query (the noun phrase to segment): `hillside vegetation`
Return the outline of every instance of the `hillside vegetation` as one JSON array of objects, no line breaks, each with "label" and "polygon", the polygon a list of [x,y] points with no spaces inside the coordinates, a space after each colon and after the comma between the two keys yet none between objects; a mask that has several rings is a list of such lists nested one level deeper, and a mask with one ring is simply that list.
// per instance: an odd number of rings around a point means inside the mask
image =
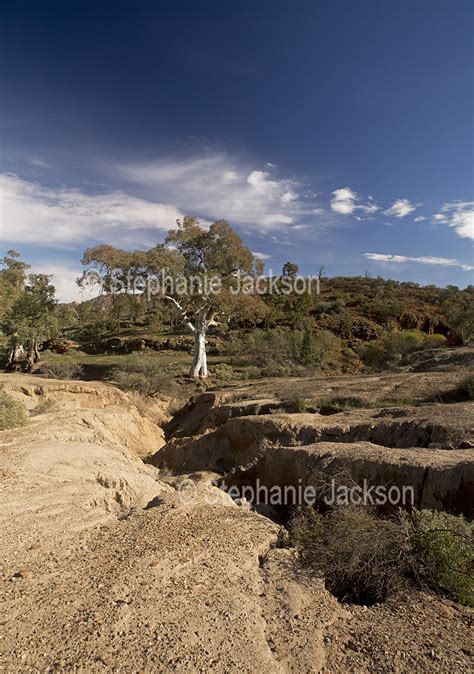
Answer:
[{"label": "hillside vegetation", "polygon": [[[249,378],[264,376],[298,376],[319,372],[336,374],[377,371],[411,363],[414,353],[470,344],[474,333],[474,286],[441,288],[369,277],[326,277],[320,273],[303,292],[272,292],[267,278],[268,292],[245,296],[228,309],[219,309],[226,318],[208,330],[206,340],[211,375],[214,379]],[[144,288],[135,292],[114,294],[102,277],[100,295],[94,299],[78,303],[60,304],[55,300],[50,276],[27,274],[27,266],[11,251],[3,260],[3,268],[0,272],[1,318],[7,368],[29,370],[43,368],[46,374],[67,378],[84,376],[84,367],[86,378],[100,378],[123,361],[122,356],[134,352],[151,352],[155,363],[179,377],[187,373],[196,340],[186,329],[183,317],[161,292],[149,297]],[[127,253],[103,246],[85,252],[85,265],[96,269],[107,248],[107,255],[115,255],[114,263],[122,266],[123,275],[136,256],[152,253]],[[296,263],[286,263],[276,284],[277,290],[299,272]],[[135,268],[146,263],[134,260]],[[115,258],[126,255],[127,263]]]}]

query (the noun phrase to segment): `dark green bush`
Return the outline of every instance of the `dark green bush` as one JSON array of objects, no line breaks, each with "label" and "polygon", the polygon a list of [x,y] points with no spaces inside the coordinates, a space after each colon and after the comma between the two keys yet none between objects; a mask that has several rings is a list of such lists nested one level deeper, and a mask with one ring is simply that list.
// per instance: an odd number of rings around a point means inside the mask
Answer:
[{"label": "dark green bush", "polygon": [[474,555],[473,542],[474,526],[461,517],[455,517],[446,513],[427,510],[423,510],[414,513],[413,518],[414,533],[412,539],[413,547],[417,562],[417,573],[424,582],[435,591],[447,594],[464,604],[474,606],[474,584],[473,569]]}]

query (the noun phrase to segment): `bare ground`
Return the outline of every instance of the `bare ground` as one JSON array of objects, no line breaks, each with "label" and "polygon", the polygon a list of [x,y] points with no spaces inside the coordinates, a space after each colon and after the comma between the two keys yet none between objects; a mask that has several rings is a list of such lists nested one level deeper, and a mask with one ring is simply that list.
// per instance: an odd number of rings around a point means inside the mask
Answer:
[{"label": "bare ground", "polygon": [[0,378],[0,385],[28,402],[30,409],[49,396],[60,404],[57,410],[33,418],[25,429],[0,433],[2,540],[2,588],[3,612],[1,667],[5,672],[68,671],[155,672],[159,671],[274,672],[467,672],[472,666],[469,627],[473,612],[449,601],[409,589],[384,604],[371,607],[341,606],[326,590],[322,581],[298,570],[292,549],[276,548],[279,527],[270,520],[237,505],[210,484],[211,474],[194,474],[185,493],[175,490],[183,477],[162,479],[164,474],[138,457],[154,453],[163,442],[161,431],[137,413],[130,399],[111,387],[42,380],[38,391],[38,379],[16,375]]}]

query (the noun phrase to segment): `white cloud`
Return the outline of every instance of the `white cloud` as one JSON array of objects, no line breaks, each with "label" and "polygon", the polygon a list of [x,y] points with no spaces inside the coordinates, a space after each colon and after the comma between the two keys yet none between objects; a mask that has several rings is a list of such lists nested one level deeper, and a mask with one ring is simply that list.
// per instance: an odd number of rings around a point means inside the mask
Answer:
[{"label": "white cloud", "polygon": [[225,171],[222,177],[223,182],[225,183],[229,183],[236,182],[238,179],[238,174],[234,171]]},{"label": "white cloud", "polygon": [[44,262],[40,265],[33,264],[29,272],[34,273],[52,275],[52,282],[56,289],[56,295],[61,302],[84,301],[98,295],[97,290],[86,289],[82,289],[77,285],[76,280],[81,274],[82,269],[69,266],[59,265],[54,263],[48,264]]},{"label": "white cloud", "polygon": [[414,222],[421,222],[426,220],[427,218],[424,216],[418,216],[414,218]]},{"label": "white cloud", "polygon": [[119,191],[93,195],[88,195],[75,188],[47,188],[35,182],[29,182],[11,174],[1,174],[0,179],[0,210],[2,225],[2,238],[7,241],[17,241],[47,245],[68,245],[87,240],[107,241],[115,245],[152,245],[157,242],[156,233],[167,231],[182,214],[176,207],[170,204],[154,202],[131,196]]},{"label": "white cloud", "polygon": [[446,224],[450,227],[454,228],[457,234],[463,238],[474,239],[474,201],[466,202],[453,202],[444,204],[440,211],[433,216],[434,221]]},{"label": "white cloud", "polygon": [[270,259],[271,256],[268,254],[260,252],[255,251],[251,251],[253,256],[258,259],[264,261]]},{"label": "white cloud", "polygon": [[358,197],[357,193],[353,192],[350,188],[340,188],[333,191],[332,193],[331,207],[334,212],[345,215],[351,214],[355,209],[355,201]]},{"label": "white cloud", "polygon": [[379,262],[394,263],[398,264],[405,263],[413,263],[431,265],[436,265],[452,267],[459,267],[466,271],[474,270],[474,266],[464,264],[455,259],[451,259],[433,256],[426,256],[414,257],[389,254],[371,253],[364,253],[365,257],[374,261]]},{"label": "white cloud", "polygon": [[37,167],[44,168],[50,168],[50,166],[45,162],[39,158],[33,158],[30,160],[30,164]]},{"label": "white cloud", "polygon": [[293,218],[284,214],[271,214],[262,217],[261,221],[263,225],[270,227],[281,225],[289,224],[293,224]]},{"label": "white cloud", "polygon": [[176,161],[165,159],[139,164],[115,166],[112,170],[144,191],[147,195],[174,204],[181,211],[209,219],[226,218],[233,225],[263,229],[268,228],[281,229],[297,221],[300,216],[307,213],[310,205],[302,194],[302,185],[296,180],[276,177],[268,172],[254,168],[237,159],[221,154],[216,154],[203,157]]},{"label": "white cloud", "polygon": [[416,208],[409,200],[405,199],[397,199],[390,208],[383,212],[387,215],[394,216],[400,218],[406,217],[409,213],[413,212]]},{"label": "white cloud", "polygon": [[[332,198],[330,204],[332,210],[337,213],[344,215],[349,215],[358,210],[368,214],[377,212],[379,208],[375,203],[359,204],[359,195],[351,189],[347,187],[334,190],[331,194]],[[363,219],[359,217],[358,219]]]}]

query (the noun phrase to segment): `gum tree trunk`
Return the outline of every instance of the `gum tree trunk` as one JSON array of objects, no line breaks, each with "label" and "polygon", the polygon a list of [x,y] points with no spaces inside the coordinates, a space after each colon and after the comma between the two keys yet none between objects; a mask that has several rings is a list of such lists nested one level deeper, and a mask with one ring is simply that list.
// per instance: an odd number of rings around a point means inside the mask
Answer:
[{"label": "gum tree trunk", "polygon": [[208,377],[206,346],[206,334],[207,330],[206,326],[203,324],[196,327],[194,334],[194,354],[189,376],[196,378],[198,377],[204,378]]},{"label": "gum tree trunk", "polygon": [[20,343],[14,344],[10,349],[7,357],[6,366],[6,370],[20,370],[24,372],[29,372],[33,366],[40,358],[37,340],[35,339],[30,339],[27,343],[27,349],[25,350],[24,344]]},{"label": "gum tree trunk", "polygon": [[199,310],[194,313],[195,318],[190,318],[186,311],[176,299],[170,296],[165,296],[165,298],[172,302],[179,311],[186,327],[194,334],[194,350],[193,361],[190,369],[189,376],[195,378],[207,378],[208,374],[206,347],[206,334],[209,327],[218,324],[214,319],[214,315],[208,306],[204,306]]},{"label": "gum tree trunk", "polygon": [[9,370],[22,369],[23,363],[26,356],[23,344],[14,344],[10,349],[8,353],[6,364],[6,369]]}]

